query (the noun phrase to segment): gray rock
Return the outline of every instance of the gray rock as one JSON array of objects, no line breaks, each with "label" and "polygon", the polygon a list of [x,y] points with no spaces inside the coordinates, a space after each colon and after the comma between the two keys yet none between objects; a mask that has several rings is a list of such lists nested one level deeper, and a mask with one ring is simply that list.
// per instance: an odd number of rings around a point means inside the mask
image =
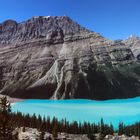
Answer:
[{"label": "gray rock", "polygon": [[26,127],[25,132],[22,132],[22,128],[20,128],[18,132],[19,134],[18,135],[18,139],[21,140],[35,140],[39,139],[39,136],[40,134],[37,129],[29,128]]},{"label": "gray rock", "polygon": [[122,40],[112,41],[105,38],[99,34],[88,30],[73,21],[68,17],[64,16],[60,17],[50,17],[38,16],[21,23],[11,20],[6,21],[0,24],[0,94],[6,95],[17,98],[28,98],[53,99],[80,98],[104,100],[105,99],[134,97],[140,95],[140,72],[139,54],[140,38],[132,38],[124,41]]},{"label": "gray rock", "polygon": [[139,140],[139,138],[135,136],[127,137],[129,136],[124,135],[120,135],[120,137],[117,133],[116,135],[107,135],[105,136],[105,140]]}]

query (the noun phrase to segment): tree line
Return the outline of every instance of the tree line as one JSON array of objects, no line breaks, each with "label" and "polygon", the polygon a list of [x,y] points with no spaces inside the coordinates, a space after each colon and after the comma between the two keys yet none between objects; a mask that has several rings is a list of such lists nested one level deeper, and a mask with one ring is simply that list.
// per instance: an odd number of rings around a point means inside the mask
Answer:
[{"label": "tree line", "polygon": [[83,123],[75,121],[71,122],[70,122],[65,119],[59,120],[55,117],[52,119],[49,117],[41,117],[40,115],[36,116],[36,114],[31,115],[29,114],[24,114],[20,112],[11,112],[11,107],[9,102],[6,97],[2,97],[1,99],[0,97],[0,140],[18,140],[18,134],[14,134],[14,136],[12,132],[17,128],[23,127],[23,131],[25,131],[25,128],[28,127],[33,128],[37,128],[41,133],[41,135],[40,140],[43,140],[43,136],[45,133],[46,132],[50,132],[53,136],[55,139],[57,136],[58,132],[63,132],[71,134],[87,134],[87,135],[90,139],[94,139],[94,135],[95,133],[99,133],[102,140],[106,135],[110,134],[112,135],[115,133],[113,132],[119,133],[120,135],[124,134],[128,135],[132,135],[139,136],[140,138],[140,122],[132,125],[126,126],[122,123],[119,123],[119,125],[118,130],[114,131],[113,125],[111,124],[105,124],[102,118],[98,124],[94,123],[85,122]]}]

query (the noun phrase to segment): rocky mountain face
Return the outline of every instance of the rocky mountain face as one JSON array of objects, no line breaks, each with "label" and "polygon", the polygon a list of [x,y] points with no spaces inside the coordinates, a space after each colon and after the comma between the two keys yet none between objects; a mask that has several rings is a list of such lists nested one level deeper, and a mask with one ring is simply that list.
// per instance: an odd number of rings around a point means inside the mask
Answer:
[{"label": "rocky mountain face", "polygon": [[88,30],[82,27],[73,21],[68,17],[64,16],[60,17],[49,17],[40,16],[38,17],[34,17],[21,23],[12,20],[8,20],[0,24],[0,94],[7,95],[11,97],[21,98],[58,99],[62,99],[81,98],[102,100],[106,99],[135,97],[140,95],[140,38],[138,37],[132,36],[126,40],[121,40],[111,41],[96,33]]}]

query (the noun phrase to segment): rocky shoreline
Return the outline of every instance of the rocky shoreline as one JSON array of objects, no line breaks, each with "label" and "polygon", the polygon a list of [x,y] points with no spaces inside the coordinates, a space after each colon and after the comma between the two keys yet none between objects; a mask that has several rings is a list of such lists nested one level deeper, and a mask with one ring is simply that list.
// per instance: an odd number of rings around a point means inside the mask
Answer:
[{"label": "rocky shoreline", "polygon": [[[23,99],[15,98],[11,98],[13,97],[6,96],[8,100],[11,104],[18,102],[23,101]],[[0,93],[0,98],[4,96],[6,95],[1,95]]]},{"label": "rocky shoreline", "polygon": [[[19,140],[40,140],[41,131],[40,133],[38,130],[34,128],[30,128],[26,127],[24,133],[23,131],[23,127],[19,128],[16,128],[13,133],[17,133],[18,131],[18,136]],[[72,134],[62,133],[58,133],[57,136],[56,140],[93,140],[93,138],[89,138],[87,134]],[[139,138],[133,135],[134,136],[129,136],[129,137],[123,134],[124,135],[119,135],[116,133],[112,135],[107,135],[102,139],[105,140],[139,140]],[[51,133],[45,132],[44,133],[44,140],[54,140],[53,135]],[[94,140],[101,140],[99,132],[98,134],[94,134]]]}]

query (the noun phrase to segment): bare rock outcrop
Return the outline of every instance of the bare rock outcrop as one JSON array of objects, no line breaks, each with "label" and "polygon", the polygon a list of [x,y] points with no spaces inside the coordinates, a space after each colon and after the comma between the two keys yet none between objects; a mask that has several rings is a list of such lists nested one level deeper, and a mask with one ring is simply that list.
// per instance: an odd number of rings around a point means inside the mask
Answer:
[{"label": "bare rock outcrop", "polygon": [[64,16],[60,17],[42,16],[34,17],[21,23],[12,20],[8,20],[0,24],[0,94],[7,95],[11,97],[20,98],[61,99],[80,98],[104,100],[105,99],[134,97],[140,95],[140,69],[139,56],[140,40],[139,38],[122,41],[123,40],[112,41],[105,38],[99,34],[88,30],[73,21],[68,17]]}]

